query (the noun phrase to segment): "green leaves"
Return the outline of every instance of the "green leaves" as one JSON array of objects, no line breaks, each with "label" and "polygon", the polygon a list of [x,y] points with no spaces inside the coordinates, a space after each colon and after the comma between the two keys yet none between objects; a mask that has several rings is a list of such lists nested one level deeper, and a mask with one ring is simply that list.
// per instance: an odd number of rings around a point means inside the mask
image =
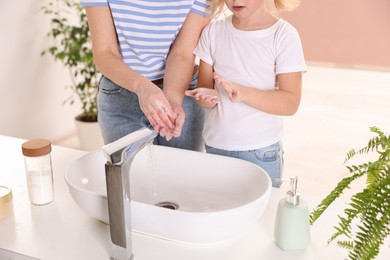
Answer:
[{"label": "green leaves", "polygon": [[355,180],[363,176],[367,177],[366,188],[351,197],[351,201],[348,206],[344,211],[345,216],[339,216],[339,223],[335,228],[336,232],[331,237],[328,242],[329,243],[340,236],[343,236],[350,240],[342,241],[338,241],[339,245],[349,250],[349,259],[374,259],[379,253],[380,246],[384,243],[385,238],[390,235],[390,136],[385,134],[376,127],[370,127],[370,131],[378,135],[369,140],[367,146],[357,150],[352,149],[347,153],[345,163],[356,156],[374,152],[378,153],[378,159],[373,162],[369,162],[358,165],[346,166],[351,176],[342,179],[334,189],[310,214],[310,221],[312,225],[322,214],[342,193]]},{"label": "green leaves", "polygon": [[[100,78],[100,74],[95,66],[93,59],[92,46],[90,40],[90,34],[85,11],[80,5],[78,0],[52,0],[47,5],[42,7],[42,11],[51,17],[51,29],[47,35],[52,41],[54,45],[43,51],[42,50],[41,55],[48,53],[52,55],[54,59],[63,63],[69,70],[72,82],[72,85],[66,87],[72,91],[72,94],[63,102],[71,105],[75,102],[75,98],[80,99],[82,106],[82,113],[97,120],[97,102],[98,82]],[[72,23],[70,19],[76,16],[77,20]]]}]

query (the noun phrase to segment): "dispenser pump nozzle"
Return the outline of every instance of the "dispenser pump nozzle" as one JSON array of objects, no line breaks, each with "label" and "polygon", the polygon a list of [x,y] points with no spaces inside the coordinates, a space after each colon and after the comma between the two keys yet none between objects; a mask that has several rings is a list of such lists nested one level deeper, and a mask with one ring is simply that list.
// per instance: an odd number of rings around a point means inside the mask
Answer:
[{"label": "dispenser pump nozzle", "polygon": [[297,188],[298,178],[297,176],[291,176],[290,179],[290,189],[287,193],[286,200],[289,204],[294,205],[298,205],[299,203],[300,194],[297,192]]}]

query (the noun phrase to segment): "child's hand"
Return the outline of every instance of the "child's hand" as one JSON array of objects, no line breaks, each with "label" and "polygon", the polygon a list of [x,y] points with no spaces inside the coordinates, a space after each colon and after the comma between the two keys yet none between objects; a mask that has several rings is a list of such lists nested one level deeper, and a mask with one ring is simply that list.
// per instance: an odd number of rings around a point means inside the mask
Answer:
[{"label": "child's hand", "polygon": [[215,89],[205,88],[197,88],[195,89],[186,91],[185,94],[187,96],[193,97],[195,100],[199,100],[203,102],[206,102],[211,104],[215,104],[219,102],[220,96],[219,98],[219,94]]},{"label": "child's hand", "polygon": [[241,102],[240,90],[241,86],[232,82],[226,80],[220,77],[219,75],[215,74],[214,73],[214,78],[215,82],[221,86],[225,91],[229,98],[232,102]]}]

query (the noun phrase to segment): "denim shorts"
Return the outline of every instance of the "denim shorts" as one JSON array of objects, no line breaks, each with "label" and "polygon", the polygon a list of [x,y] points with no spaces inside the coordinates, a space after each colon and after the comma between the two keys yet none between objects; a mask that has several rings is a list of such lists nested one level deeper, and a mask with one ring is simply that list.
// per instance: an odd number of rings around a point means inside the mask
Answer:
[{"label": "denim shorts", "polygon": [[219,155],[228,156],[241,159],[254,163],[264,169],[268,174],[271,178],[272,182],[272,186],[278,188],[282,185],[283,165],[284,165],[283,158],[283,153],[282,142],[280,141],[276,143],[266,147],[254,150],[242,151],[230,151],[219,149],[205,145],[207,153],[215,154]]},{"label": "denim shorts", "polygon": [[[141,128],[146,127],[151,129],[153,128],[140,108],[137,94],[119,86],[107,78],[103,76],[100,81],[99,86],[99,90],[97,99],[98,103],[98,120],[102,133],[103,139],[105,144],[110,143],[124,136]],[[191,150],[200,151],[204,150],[204,143],[202,138],[202,134],[204,121],[204,109],[198,106],[193,98],[185,96],[182,105],[186,116],[180,137],[176,138],[175,137],[168,141],[163,137],[155,137],[154,144],[167,146]],[[197,84],[197,74],[195,74],[190,82],[189,89],[195,88]]]}]

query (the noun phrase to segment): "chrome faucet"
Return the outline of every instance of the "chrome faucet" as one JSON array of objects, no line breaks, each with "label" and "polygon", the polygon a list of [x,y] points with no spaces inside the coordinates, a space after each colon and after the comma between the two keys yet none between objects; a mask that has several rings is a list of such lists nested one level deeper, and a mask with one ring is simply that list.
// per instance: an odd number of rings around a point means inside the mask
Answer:
[{"label": "chrome faucet", "polygon": [[108,208],[109,214],[109,224],[111,240],[111,249],[110,258],[118,260],[129,260],[133,259],[131,235],[131,214],[130,191],[130,166],[136,154],[156,137],[158,132],[147,128],[143,128],[102,147],[102,149],[107,161],[105,165],[107,193]]}]

